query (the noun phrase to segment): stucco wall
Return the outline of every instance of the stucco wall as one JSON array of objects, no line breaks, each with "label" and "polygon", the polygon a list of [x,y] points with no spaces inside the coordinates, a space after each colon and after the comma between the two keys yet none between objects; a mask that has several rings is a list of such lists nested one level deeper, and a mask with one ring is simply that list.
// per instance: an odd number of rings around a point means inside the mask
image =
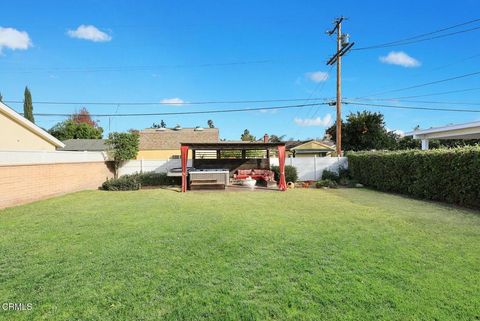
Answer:
[{"label": "stucco wall", "polygon": [[28,129],[19,124],[4,114],[0,112],[0,150],[47,150],[51,151],[55,150],[55,146]]},{"label": "stucco wall", "polygon": [[42,164],[14,165],[0,165],[0,208],[23,204],[33,201],[64,194],[87,189],[96,189],[108,178],[114,177],[112,173],[105,162],[84,162],[80,163],[64,163]]},{"label": "stucco wall", "polygon": [[[174,156],[178,158],[180,157],[180,148],[176,149],[162,150],[140,150],[137,155],[137,160],[143,159],[146,160],[153,160],[162,159],[164,160],[172,158],[172,156]],[[192,156],[191,151],[189,151],[189,159]]]}]

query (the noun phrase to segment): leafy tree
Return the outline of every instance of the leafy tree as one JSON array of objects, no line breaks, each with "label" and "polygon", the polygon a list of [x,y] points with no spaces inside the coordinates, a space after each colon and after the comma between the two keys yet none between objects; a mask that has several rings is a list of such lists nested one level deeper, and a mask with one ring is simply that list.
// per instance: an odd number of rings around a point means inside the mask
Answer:
[{"label": "leafy tree", "polygon": [[3,97],[0,91],[0,102],[3,102]]},{"label": "leafy tree", "polygon": [[160,123],[153,123],[151,127],[150,128],[158,129],[159,128],[166,128],[166,124],[163,119],[162,119]]},{"label": "leafy tree", "polygon": [[99,127],[95,127],[91,126],[86,123],[76,123],[71,119],[69,119],[58,123],[49,130],[49,133],[61,141],[69,139],[101,139],[103,132],[103,128]]},{"label": "leafy tree", "polygon": [[213,121],[214,120],[209,119],[207,122],[209,128],[215,128]]},{"label": "leafy tree", "polygon": [[419,149],[421,148],[421,144],[420,140],[413,139],[413,137],[409,136],[404,136],[406,137],[402,137],[397,140],[397,144],[396,149],[399,150],[415,149]]},{"label": "leafy tree", "polygon": [[84,107],[82,107],[79,111],[73,114],[72,113],[71,119],[74,123],[79,124],[84,123],[90,126],[94,127],[98,127],[98,123],[92,119],[88,110]]},{"label": "leafy tree", "polygon": [[246,128],[241,136],[241,140],[244,141],[255,141],[256,139],[256,137],[250,134],[249,130],[247,129]]},{"label": "leafy tree", "polygon": [[60,140],[75,139],[101,139],[103,132],[103,128],[99,126],[97,122],[92,119],[87,109],[84,107],[80,109],[80,111],[75,113],[70,116],[70,118],[62,122],[58,123],[49,130],[49,133],[55,137]]},{"label": "leafy tree", "polygon": [[106,143],[109,145],[109,155],[113,161],[115,170],[115,178],[119,177],[118,176],[118,169],[122,162],[132,159],[136,158],[139,148],[139,133],[135,131],[131,131],[127,133],[120,133],[116,132],[110,133]]},{"label": "leafy tree", "polygon": [[269,142],[278,143],[278,142],[282,142],[285,138],[287,136],[283,135],[279,136],[273,134],[269,136]]},{"label": "leafy tree", "polygon": [[[360,150],[385,149],[394,149],[396,145],[397,135],[392,132],[388,132],[385,127],[384,116],[380,113],[374,113],[367,111],[352,113],[347,116],[346,122],[342,122],[342,149],[356,151]],[[326,130],[326,134],[330,136],[335,143],[336,141],[336,124]]]},{"label": "leafy tree", "polygon": [[24,112],[24,117],[29,120],[33,123],[36,121],[34,121],[33,110],[33,106],[31,93],[28,87],[25,87],[24,96],[24,106],[23,104]]}]

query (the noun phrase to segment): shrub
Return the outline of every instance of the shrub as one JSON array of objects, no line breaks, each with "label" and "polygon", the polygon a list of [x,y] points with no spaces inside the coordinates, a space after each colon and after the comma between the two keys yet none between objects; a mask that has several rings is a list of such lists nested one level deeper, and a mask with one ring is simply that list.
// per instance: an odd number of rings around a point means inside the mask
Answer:
[{"label": "shrub", "polygon": [[336,172],[328,170],[324,170],[322,174],[322,180],[329,180],[333,181],[338,182],[340,177]]},{"label": "shrub", "polygon": [[[290,182],[295,182],[298,180],[298,176],[297,169],[293,166],[289,165],[285,165],[285,178],[287,183]],[[278,183],[280,174],[279,166],[271,166],[271,170],[274,172],[275,176],[275,179]]]},{"label": "shrub", "polygon": [[316,182],[316,187],[319,188],[324,188],[322,187],[331,188],[337,188],[338,186],[336,182],[330,179],[323,179]]},{"label": "shrub", "polygon": [[345,177],[341,177],[338,182],[339,185],[347,187],[356,187],[356,183],[357,185],[358,181]]},{"label": "shrub", "polygon": [[338,171],[338,175],[340,179],[344,178],[346,179],[350,179],[353,177],[351,177],[349,169],[344,167],[340,167]]},{"label": "shrub", "polygon": [[122,176],[119,178],[115,178],[109,179],[102,184],[102,190],[115,191],[139,190],[141,187],[141,183],[139,179],[139,176],[135,174],[131,175],[126,175]]},{"label": "shrub", "polygon": [[440,201],[473,207],[480,208],[480,146],[448,149],[441,149],[425,151],[413,150],[390,152],[357,152],[348,154],[349,167],[352,177],[367,186],[383,191],[401,193],[424,199]]},{"label": "shrub", "polygon": [[142,186],[162,186],[175,185],[179,185],[179,182],[178,182],[180,178],[174,177],[170,177],[165,173],[146,172],[148,173],[137,174]]}]

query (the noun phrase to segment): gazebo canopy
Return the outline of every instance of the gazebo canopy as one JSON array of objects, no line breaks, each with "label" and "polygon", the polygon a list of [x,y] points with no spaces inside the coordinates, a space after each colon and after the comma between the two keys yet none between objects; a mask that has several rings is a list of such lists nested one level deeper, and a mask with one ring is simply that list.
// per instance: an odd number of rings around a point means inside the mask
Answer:
[{"label": "gazebo canopy", "polygon": [[272,142],[261,142],[253,141],[255,142],[241,141],[221,141],[214,143],[181,143],[181,146],[187,146],[193,150],[262,150],[278,148],[278,146],[285,146],[285,142],[280,142],[276,143]]}]

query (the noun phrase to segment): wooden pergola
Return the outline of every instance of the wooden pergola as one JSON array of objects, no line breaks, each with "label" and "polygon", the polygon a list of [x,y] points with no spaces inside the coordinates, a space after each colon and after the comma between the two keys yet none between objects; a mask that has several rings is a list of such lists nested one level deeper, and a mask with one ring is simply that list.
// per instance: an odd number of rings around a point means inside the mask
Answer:
[{"label": "wooden pergola", "polygon": [[[266,167],[270,168],[269,160],[272,149],[278,152],[280,175],[278,185],[279,189],[283,191],[286,190],[285,171],[285,142],[280,142],[276,143],[272,142],[254,142],[232,141],[221,141],[214,143],[181,143],[182,177],[182,192],[186,192],[187,188],[187,167],[188,151],[192,149],[192,167],[197,168],[205,168],[209,169],[220,168],[226,168],[231,171],[244,166],[254,166],[262,168]],[[215,151],[215,157],[206,159],[196,159],[197,151]],[[241,151],[241,157],[237,158],[222,158],[222,151]],[[266,158],[248,158],[248,151],[266,151]]]}]

